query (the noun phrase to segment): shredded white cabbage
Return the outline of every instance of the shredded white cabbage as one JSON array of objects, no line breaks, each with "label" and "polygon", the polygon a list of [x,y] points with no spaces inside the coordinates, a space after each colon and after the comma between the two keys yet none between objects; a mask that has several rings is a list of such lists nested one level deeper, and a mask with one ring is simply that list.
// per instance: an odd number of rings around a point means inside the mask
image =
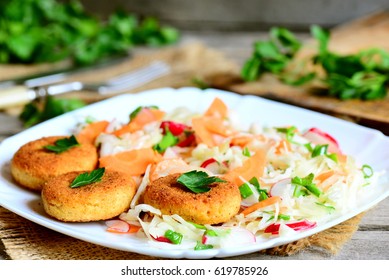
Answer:
[{"label": "shredded white cabbage", "polygon": [[[221,176],[236,168],[240,167],[259,149],[267,149],[266,162],[262,175],[257,178],[260,184],[259,188],[242,177],[239,178],[251,189],[252,195],[242,199],[241,205],[244,209],[265,200],[263,193],[268,197],[276,196],[281,197],[277,202],[261,207],[246,214],[241,212],[221,225],[195,225],[176,214],[165,215],[153,206],[141,203],[142,195],[150,181],[151,164],[148,166],[144,176],[140,179],[138,189],[127,212],[120,215],[120,219],[143,228],[136,235],[148,239],[150,245],[165,249],[177,248],[182,249],[195,248],[210,245],[206,248],[239,246],[255,242],[257,237],[266,237],[290,235],[302,230],[308,229],[345,213],[358,206],[359,201],[374,191],[383,173],[375,170],[372,174],[365,175],[362,167],[351,156],[342,154],[340,150],[335,154],[322,149],[324,144],[311,142],[301,130],[292,130],[285,132],[288,128],[264,127],[256,123],[246,125],[247,130],[239,129],[237,114],[230,114],[229,118],[223,119],[222,125],[226,127],[227,135],[214,135],[214,139],[218,145],[210,146],[200,142],[193,146],[182,146],[174,145],[167,148],[162,157],[166,164],[181,163],[176,166],[168,166],[158,169],[157,177],[168,175],[170,170],[190,170],[202,168],[212,175]],[[97,140],[100,145],[100,156],[110,155],[129,150],[152,147],[161,141],[163,134],[159,122],[154,122],[133,133],[127,133],[118,137],[108,132],[100,135]],[[192,118],[203,115],[191,112],[186,108],[179,108],[165,115],[164,120],[174,121],[190,127]],[[180,234],[183,240],[178,244],[170,244],[164,239],[167,231]],[[239,138],[248,140],[244,145],[232,144]],[[118,127],[116,122],[111,122],[110,131]],[[328,145],[334,145],[331,139],[324,139]],[[207,166],[203,166],[209,159],[214,160]]]}]

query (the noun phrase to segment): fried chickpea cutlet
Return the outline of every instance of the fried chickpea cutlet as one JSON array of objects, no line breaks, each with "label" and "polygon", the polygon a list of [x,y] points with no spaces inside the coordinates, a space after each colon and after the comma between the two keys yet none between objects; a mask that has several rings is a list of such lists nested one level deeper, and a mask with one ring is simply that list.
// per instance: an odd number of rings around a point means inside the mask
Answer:
[{"label": "fried chickpea cutlet", "polygon": [[57,153],[44,148],[49,145],[55,145],[56,141],[58,140],[67,138],[67,136],[49,136],[29,142],[18,149],[11,162],[11,173],[15,181],[24,187],[37,191],[41,190],[44,183],[50,178],[55,176],[73,171],[81,171],[92,170],[96,167],[98,159],[98,155],[96,147],[91,144],[83,143],[70,148],[63,152]]},{"label": "fried chickpea cutlet", "polygon": [[132,177],[128,176],[120,172],[106,170],[100,181],[88,184],[87,185],[75,188],[69,187],[74,179],[84,172],[72,172],[54,177],[45,184],[42,190],[41,195],[44,209],[48,215],[65,222],[84,222],[104,220],[112,218],[127,210],[130,206],[131,201],[136,191],[136,184]]},{"label": "fried chickpea cutlet", "polygon": [[216,182],[210,185],[210,191],[202,193],[193,193],[184,186],[177,182],[178,177],[182,174],[172,174],[153,181],[146,187],[143,198],[145,203],[157,208],[164,214],[172,215],[177,214],[188,221],[200,224],[219,224],[227,221],[237,214],[240,208],[241,196],[238,188],[234,185],[228,182]]}]

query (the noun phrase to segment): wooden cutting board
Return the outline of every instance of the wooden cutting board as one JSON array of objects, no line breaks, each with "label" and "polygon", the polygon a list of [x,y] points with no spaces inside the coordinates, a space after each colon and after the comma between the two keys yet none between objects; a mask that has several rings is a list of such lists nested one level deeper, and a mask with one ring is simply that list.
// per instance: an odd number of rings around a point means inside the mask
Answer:
[{"label": "wooden cutting board", "polygon": [[[331,97],[315,94],[312,88],[306,87],[296,87],[283,84],[276,78],[269,74],[261,76],[260,80],[253,82],[242,82],[239,77],[235,76],[226,77],[222,78],[215,76],[209,81],[213,86],[244,94],[256,95],[294,105],[318,111],[353,121],[363,125],[379,129],[389,136],[389,92],[385,99],[381,100],[372,101],[350,100],[344,101]],[[337,27],[331,30],[331,36],[329,48],[333,51],[340,54],[347,54],[354,53],[360,50],[372,47],[379,47],[389,50],[389,12],[384,11],[372,14]],[[315,40],[308,40],[296,58],[297,59],[313,55],[317,49]]]}]

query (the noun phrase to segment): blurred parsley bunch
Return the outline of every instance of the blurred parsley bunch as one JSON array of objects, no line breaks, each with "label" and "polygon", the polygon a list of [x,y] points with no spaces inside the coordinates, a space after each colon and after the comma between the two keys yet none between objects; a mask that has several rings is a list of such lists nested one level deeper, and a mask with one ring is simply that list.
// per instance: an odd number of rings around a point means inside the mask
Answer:
[{"label": "blurred parsley bunch", "polygon": [[320,66],[325,75],[321,75],[314,71],[307,72],[304,66],[297,70],[291,67],[291,62],[298,63],[303,61],[294,58],[302,45],[295,35],[287,29],[278,27],[273,27],[270,31],[270,39],[255,42],[253,54],[245,63],[242,68],[241,73],[242,78],[246,81],[256,81],[263,73],[270,73],[278,77],[283,83],[295,86],[300,86],[315,80],[322,82],[327,88],[326,94],[343,100],[350,99],[372,100],[381,99],[386,96],[389,83],[389,52],[383,49],[375,48],[366,49],[354,54],[346,55],[341,55],[329,50],[330,32],[316,25],[311,27],[311,34],[318,43],[318,50],[316,54],[310,58],[314,64]]},{"label": "blurred parsley bunch", "polygon": [[65,3],[61,3],[54,0],[1,0],[0,5],[0,63],[32,63],[53,62],[65,59],[70,59],[76,64],[82,65],[89,64],[107,56],[116,55],[128,52],[130,48],[136,45],[144,45],[159,46],[176,42],[180,33],[174,28],[161,26],[157,20],[151,17],[140,20],[134,15],[123,11],[118,11],[110,15],[107,21],[103,21],[85,11],[80,1],[74,0]]}]

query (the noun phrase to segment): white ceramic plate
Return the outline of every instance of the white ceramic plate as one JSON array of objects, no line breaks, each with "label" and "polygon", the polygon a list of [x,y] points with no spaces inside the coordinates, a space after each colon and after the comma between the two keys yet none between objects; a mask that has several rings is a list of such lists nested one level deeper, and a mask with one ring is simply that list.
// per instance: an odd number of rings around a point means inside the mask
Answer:
[{"label": "white ceramic plate", "polygon": [[146,242],[129,235],[114,234],[107,232],[104,222],[82,223],[65,223],[54,220],[46,215],[41,204],[39,195],[19,187],[12,181],[9,169],[10,160],[19,147],[29,141],[45,136],[70,134],[76,123],[86,116],[93,116],[99,119],[117,120],[127,121],[129,113],[140,105],[157,105],[165,111],[170,111],[179,106],[185,106],[196,112],[203,112],[216,96],[221,97],[227,105],[239,115],[241,124],[249,124],[257,122],[265,126],[276,126],[295,125],[301,130],[313,127],[318,127],[334,136],[339,142],[342,150],[347,154],[353,155],[361,164],[369,164],[376,170],[385,170],[389,175],[389,138],[377,131],[314,112],[252,96],[243,96],[223,91],[210,89],[202,91],[196,88],[185,88],[177,89],[163,88],[136,94],[121,95],[86,107],[58,117],[24,131],[3,141],[0,146],[0,205],[19,215],[36,223],[56,231],[85,241],[120,250],[129,251],[157,257],[203,259],[215,257],[219,258],[246,254],[292,242],[324,230],[344,221],[373,206],[384,199],[389,195],[389,180],[380,182],[381,186],[378,191],[361,201],[355,209],[340,217],[335,217],[326,223],[307,231],[291,236],[259,240],[253,245],[242,247],[196,251],[192,250],[160,249],[152,247]]}]

